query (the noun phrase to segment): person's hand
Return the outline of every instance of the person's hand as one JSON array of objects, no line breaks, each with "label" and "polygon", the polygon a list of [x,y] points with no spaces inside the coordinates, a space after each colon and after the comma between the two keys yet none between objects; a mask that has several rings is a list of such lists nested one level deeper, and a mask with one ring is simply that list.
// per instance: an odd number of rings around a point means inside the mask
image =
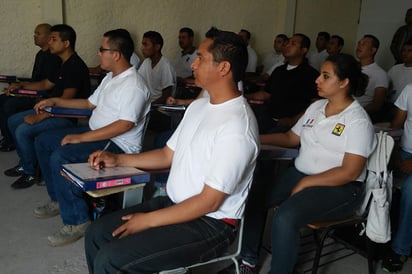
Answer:
[{"label": "person's hand", "polygon": [[117,237],[120,239],[128,236],[135,233],[140,232],[149,228],[149,226],[147,223],[147,214],[143,213],[136,213],[132,214],[126,215],[122,217],[122,220],[126,221],[125,223],[113,231],[112,235],[113,237]]},{"label": "person's hand", "polygon": [[305,188],[305,187],[300,184],[298,184],[292,189],[291,193],[291,197],[292,196]]},{"label": "person's hand", "polygon": [[61,146],[63,146],[67,144],[77,144],[82,142],[81,139],[81,134],[68,134],[63,138],[61,142]]},{"label": "person's hand", "polygon": [[173,97],[169,96],[166,100],[166,104],[169,105],[175,105],[177,100]]},{"label": "person's hand", "polygon": [[7,88],[6,87],[4,91],[7,96],[9,96],[11,91],[15,90],[16,89],[20,89],[22,88],[22,84],[20,83],[14,83],[10,84]]},{"label": "person's hand", "polygon": [[36,124],[50,117],[51,116],[47,113],[41,113],[37,114],[30,114],[25,116],[24,118],[24,122],[30,125]]},{"label": "person's hand", "polygon": [[113,167],[117,166],[117,161],[118,155],[105,151],[99,150],[90,154],[88,160],[90,167],[96,170],[102,169],[106,167]]},{"label": "person's hand", "polygon": [[39,102],[34,106],[34,111],[35,109],[36,113],[42,113],[44,108],[50,106],[54,106],[55,104],[55,103],[52,97],[48,99],[42,100]]}]

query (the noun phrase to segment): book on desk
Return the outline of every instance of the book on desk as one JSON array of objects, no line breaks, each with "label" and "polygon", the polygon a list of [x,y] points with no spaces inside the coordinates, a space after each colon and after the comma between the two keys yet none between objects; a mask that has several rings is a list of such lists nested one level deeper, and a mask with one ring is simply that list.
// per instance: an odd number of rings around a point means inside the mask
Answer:
[{"label": "book on desk", "polygon": [[69,108],[50,106],[52,107],[46,107],[42,110],[56,117],[66,117],[81,118],[85,118],[90,117],[92,113],[92,109],[87,109]]},{"label": "book on desk", "polygon": [[133,167],[110,167],[99,170],[95,170],[90,167],[88,163],[75,163],[73,164],[66,164],[62,165],[61,174],[67,179],[85,191],[104,189],[123,186],[139,184],[144,184],[150,181],[150,174],[146,172]]},{"label": "book on desk", "polygon": [[11,91],[10,92],[10,96],[15,96],[32,97],[46,97],[50,94],[49,93],[48,91],[43,91],[24,89],[15,89]]},{"label": "book on desk", "polygon": [[7,82],[5,83],[17,82],[17,76],[13,75],[0,75],[0,82]]}]

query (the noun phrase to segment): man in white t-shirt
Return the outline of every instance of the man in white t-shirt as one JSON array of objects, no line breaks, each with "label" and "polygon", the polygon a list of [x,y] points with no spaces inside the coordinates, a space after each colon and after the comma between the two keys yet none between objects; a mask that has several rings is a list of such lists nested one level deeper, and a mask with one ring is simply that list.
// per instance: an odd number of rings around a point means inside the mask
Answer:
[{"label": "man in white t-shirt", "polygon": [[318,33],[316,40],[316,50],[311,50],[313,51],[309,52],[308,57],[309,64],[317,70],[319,71],[321,66],[326,59],[329,55],[326,48],[330,38],[330,34],[328,32],[322,31]]},{"label": "man in white t-shirt", "polygon": [[283,53],[284,50],[289,38],[284,34],[278,34],[275,39],[273,43],[273,48],[274,50],[265,57],[264,60],[262,64],[263,68],[262,69],[262,79],[263,81],[267,81],[275,68],[284,64],[285,60]]},{"label": "man in white t-shirt", "polygon": [[160,33],[153,31],[149,31],[144,33],[141,45],[141,49],[142,53],[145,58],[138,71],[146,81],[151,91],[151,102],[157,104],[164,104],[167,98],[171,96],[176,86],[176,74],[174,68],[166,57],[162,55],[163,39]]},{"label": "man in white t-shirt", "polygon": [[235,237],[234,221],[242,217],[258,153],[258,132],[255,118],[248,104],[237,89],[236,83],[242,79],[246,66],[247,51],[245,45],[235,33],[223,31],[213,28],[206,33],[206,38],[199,46],[196,58],[192,65],[196,85],[208,90],[210,97],[195,100],[188,108],[182,121],[171,138],[163,148],[133,155],[105,153],[101,156],[99,150],[89,156],[89,163],[93,168],[98,169],[98,162],[103,161],[107,167],[118,166],[132,166],[144,169],[171,168],[167,184],[167,197],[159,197],[99,219],[91,225],[86,234],[85,241],[86,256],[90,273],[113,273],[117,272],[138,273],[154,273],[194,264],[221,255]]},{"label": "man in white t-shirt", "polygon": [[374,60],[374,58],[379,47],[379,40],[375,36],[367,34],[362,37],[358,42],[356,50],[356,55],[359,60],[362,67],[362,72],[369,76],[369,81],[364,95],[356,98],[365,109],[370,116],[373,122],[381,121],[382,117],[382,110],[389,82],[387,74]]},{"label": "man in white t-shirt", "polygon": [[388,75],[391,85],[391,102],[395,102],[398,97],[407,84],[412,83],[412,38],[404,44],[401,55],[403,63],[395,65],[388,70]]},{"label": "man in white t-shirt", "polygon": [[74,99],[52,98],[41,101],[35,107],[37,113],[48,106],[88,109],[93,110],[87,127],[78,127],[46,131],[36,137],[35,146],[37,157],[47,188],[48,193],[51,200],[44,205],[34,209],[34,215],[38,218],[50,218],[60,213],[64,225],[61,229],[47,239],[50,246],[62,246],[73,242],[81,238],[90,222],[88,205],[83,198],[83,191],[60,175],[61,165],[68,163],[86,162],[89,154],[97,149],[105,147],[107,151],[122,153],[137,153],[141,151],[146,119],[150,109],[150,91],[144,80],[129,62],[134,46],[132,39],[122,31],[112,30],[104,34],[99,51],[99,58],[101,67],[109,72],[94,93],[87,99]]},{"label": "man in white t-shirt", "polygon": [[192,78],[192,73],[191,64],[196,57],[196,49],[193,45],[194,35],[193,29],[186,27],[180,29],[178,39],[179,45],[182,50],[181,51],[174,62],[174,66],[176,73],[178,83],[184,84],[186,78]]},{"label": "man in white t-shirt", "polygon": [[248,57],[248,64],[246,70],[246,72],[250,72],[255,73],[256,71],[258,60],[257,54],[255,50],[252,48],[250,44],[251,34],[248,30],[244,29],[241,29],[238,35],[241,37],[246,44],[247,45]]},{"label": "man in white t-shirt", "polygon": [[401,196],[399,208],[399,221],[398,228],[391,241],[391,245],[390,252],[387,252],[382,263],[382,268],[388,272],[398,272],[402,270],[404,264],[411,255],[412,241],[412,163],[412,84],[408,84],[400,94],[395,103],[396,109],[395,117],[392,123],[392,128],[397,129],[403,128],[404,130],[401,138],[400,147],[401,148],[399,153],[400,157],[399,170],[405,175],[401,190]]}]

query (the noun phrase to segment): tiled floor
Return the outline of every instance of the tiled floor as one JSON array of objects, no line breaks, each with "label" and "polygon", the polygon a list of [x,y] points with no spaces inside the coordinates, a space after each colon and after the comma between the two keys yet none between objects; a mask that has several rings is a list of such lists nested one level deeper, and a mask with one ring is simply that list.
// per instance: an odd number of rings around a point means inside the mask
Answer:
[{"label": "tiled floor", "polygon": [[[32,214],[33,208],[44,203],[48,198],[45,187],[36,185],[30,188],[21,190],[13,190],[10,186],[15,179],[3,175],[4,170],[15,165],[18,159],[15,152],[0,152],[0,214],[1,218],[0,227],[0,273],[11,274],[35,274],[62,273],[66,274],[87,273],[87,269],[84,257],[84,249],[82,240],[65,247],[54,248],[47,245],[47,236],[55,232],[61,225],[60,217],[43,220],[34,218]],[[367,263],[365,257],[355,254],[346,258],[323,267],[319,270],[319,274],[363,274],[367,273]],[[206,274],[215,273],[226,266],[229,262],[222,262],[217,264],[193,269],[192,274]],[[262,267],[260,273],[268,273],[271,257],[266,251],[262,249]],[[412,259],[406,263],[405,268],[401,273],[412,273]],[[302,269],[306,270],[310,263],[304,263]],[[383,273],[378,266],[377,274]],[[265,247],[269,241],[266,236]]]}]

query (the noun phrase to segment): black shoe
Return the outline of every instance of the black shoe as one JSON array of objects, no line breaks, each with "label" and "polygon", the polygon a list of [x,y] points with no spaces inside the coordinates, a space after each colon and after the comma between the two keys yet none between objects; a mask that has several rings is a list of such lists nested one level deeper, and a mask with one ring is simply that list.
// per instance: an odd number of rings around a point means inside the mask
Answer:
[{"label": "black shoe", "polygon": [[5,171],[4,172],[5,175],[11,177],[18,177],[23,175],[24,173],[24,172],[23,168],[19,165],[16,166],[12,168],[8,169]]},{"label": "black shoe", "polygon": [[11,144],[10,144],[3,142],[0,146],[0,151],[3,152],[8,152],[12,151],[16,149],[15,145]]},{"label": "black shoe", "polygon": [[24,174],[11,185],[12,188],[17,189],[21,189],[30,187],[36,183],[37,181],[35,177],[31,175],[28,175]]},{"label": "black shoe", "polygon": [[383,259],[382,264],[382,269],[387,272],[393,273],[394,272],[400,272],[402,269],[405,262],[407,261],[408,257],[404,255],[400,255],[395,253],[396,252],[391,251],[391,252],[387,257]]}]

